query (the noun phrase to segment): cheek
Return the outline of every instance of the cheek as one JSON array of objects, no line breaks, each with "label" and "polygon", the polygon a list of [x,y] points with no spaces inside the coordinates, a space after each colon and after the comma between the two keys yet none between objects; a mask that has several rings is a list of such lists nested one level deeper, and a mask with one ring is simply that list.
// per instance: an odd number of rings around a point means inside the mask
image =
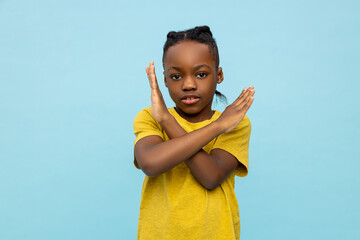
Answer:
[{"label": "cheek", "polygon": [[174,83],[172,83],[168,82],[167,85],[168,90],[169,94],[171,97],[172,98],[177,95],[177,91],[178,92],[176,87]]},{"label": "cheek", "polygon": [[210,91],[215,90],[217,85],[217,83],[214,79],[214,81],[210,80],[207,84],[206,88]]},{"label": "cheek", "polygon": [[180,82],[178,81],[179,82],[172,80],[173,81],[169,80],[171,81],[167,81],[167,87],[169,91],[174,92],[178,91],[179,87],[181,90]]}]

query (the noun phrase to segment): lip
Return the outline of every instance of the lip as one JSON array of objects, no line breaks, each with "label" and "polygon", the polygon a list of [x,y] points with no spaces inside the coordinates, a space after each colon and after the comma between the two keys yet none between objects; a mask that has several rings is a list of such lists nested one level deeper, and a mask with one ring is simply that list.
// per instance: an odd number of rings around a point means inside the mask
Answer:
[{"label": "lip", "polygon": [[188,105],[197,103],[200,100],[199,96],[195,95],[185,95],[181,98],[181,102],[185,104],[189,104]]}]

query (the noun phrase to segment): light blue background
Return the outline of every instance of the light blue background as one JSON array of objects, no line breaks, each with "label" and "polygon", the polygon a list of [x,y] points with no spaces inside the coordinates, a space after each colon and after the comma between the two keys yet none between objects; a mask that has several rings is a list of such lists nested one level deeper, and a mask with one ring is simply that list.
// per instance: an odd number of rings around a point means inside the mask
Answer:
[{"label": "light blue background", "polygon": [[360,9],[359,1],[284,1],[167,1],[20,1],[1,0],[0,5],[0,240],[37,239],[135,239],[142,182],[144,174],[133,166],[133,143],[132,120],[141,109],[150,105],[149,89],[144,69],[150,60],[154,60],[161,86],[169,107],[173,106],[162,82],[162,48],[168,31],[185,29],[205,24],[210,26],[219,45],[221,65],[226,78],[218,89],[232,102],[243,88],[253,84],[256,90],[255,102],[247,114],[253,123],[250,150],[250,174],[245,178],[237,178],[236,186],[241,218],[241,239],[359,239],[360,213],[359,99]]}]

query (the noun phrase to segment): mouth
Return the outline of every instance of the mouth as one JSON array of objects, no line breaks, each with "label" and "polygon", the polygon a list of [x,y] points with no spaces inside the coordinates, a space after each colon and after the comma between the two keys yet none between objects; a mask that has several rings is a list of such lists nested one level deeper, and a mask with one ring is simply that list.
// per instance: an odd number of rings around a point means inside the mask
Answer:
[{"label": "mouth", "polygon": [[182,103],[189,104],[193,104],[199,101],[200,99],[199,97],[195,96],[184,96],[181,100]]}]

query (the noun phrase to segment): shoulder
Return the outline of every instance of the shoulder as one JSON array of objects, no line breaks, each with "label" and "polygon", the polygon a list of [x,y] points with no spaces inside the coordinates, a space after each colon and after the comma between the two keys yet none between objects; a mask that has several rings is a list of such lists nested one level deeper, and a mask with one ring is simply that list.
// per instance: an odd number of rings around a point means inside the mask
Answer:
[{"label": "shoulder", "polygon": [[227,133],[221,134],[224,136],[222,137],[231,138],[243,138],[244,140],[249,138],[250,137],[251,129],[251,123],[249,118],[245,115],[241,122],[231,131]]},{"label": "shoulder", "polygon": [[135,143],[142,138],[152,135],[157,135],[163,138],[163,133],[162,129],[160,125],[151,114],[151,108],[149,107],[141,110],[135,117],[133,124],[133,130],[136,137]]},{"label": "shoulder", "polygon": [[[240,131],[240,130],[244,131],[251,131],[251,123],[249,117],[246,115],[245,115],[240,123],[231,131],[228,133],[232,133]],[[220,111],[215,110],[215,114],[214,120],[218,119],[220,117],[221,113]]]},{"label": "shoulder", "polygon": [[143,117],[147,117],[150,116],[152,117],[151,112],[151,107],[148,107],[143,109],[136,115],[135,119],[141,117],[139,118]]},{"label": "shoulder", "polygon": [[151,111],[151,107],[148,107],[143,109],[135,116],[134,120],[134,124],[140,122],[149,121],[156,122],[155,118],[152,116]]},{"label": "shoulder", "polygon": [[142,109],[135,117],[133,123],[134,128],[145,125],[150,125],[155,126],[158,128],[160,128],[160,126],[151,113],[151,107],[149,107]]},{"label": "shoulder", "polygon": [[[149,107],[142,109],[135,117],[135,121],[138,120],[146,119],[151,120],[155,122],[157,122],[153,116],[152,115],[151,111],[151,107]],[[169,111],[172,115],[174,111],[172,108],[168,108]]]},{"label": "shoulder", "polygon": [[251,123],[249,118],[247,118],[249,117],[245,115],[241,122],[238,125],[235,129],[237,130],[244,129],[248,129],[250,132],[251,128]]},{"label": "shoulder", "polygon": [[248,152],[250,139],[251,127],[250,119],[245,115],[241,122],[230,132],[224,133],[218,136],[213,146],[213,149],[217,148],[225,151],[229,153],[237,159],[241,163],[235,170],[235,174],[242,177],[246,176],[248,172]]}]

